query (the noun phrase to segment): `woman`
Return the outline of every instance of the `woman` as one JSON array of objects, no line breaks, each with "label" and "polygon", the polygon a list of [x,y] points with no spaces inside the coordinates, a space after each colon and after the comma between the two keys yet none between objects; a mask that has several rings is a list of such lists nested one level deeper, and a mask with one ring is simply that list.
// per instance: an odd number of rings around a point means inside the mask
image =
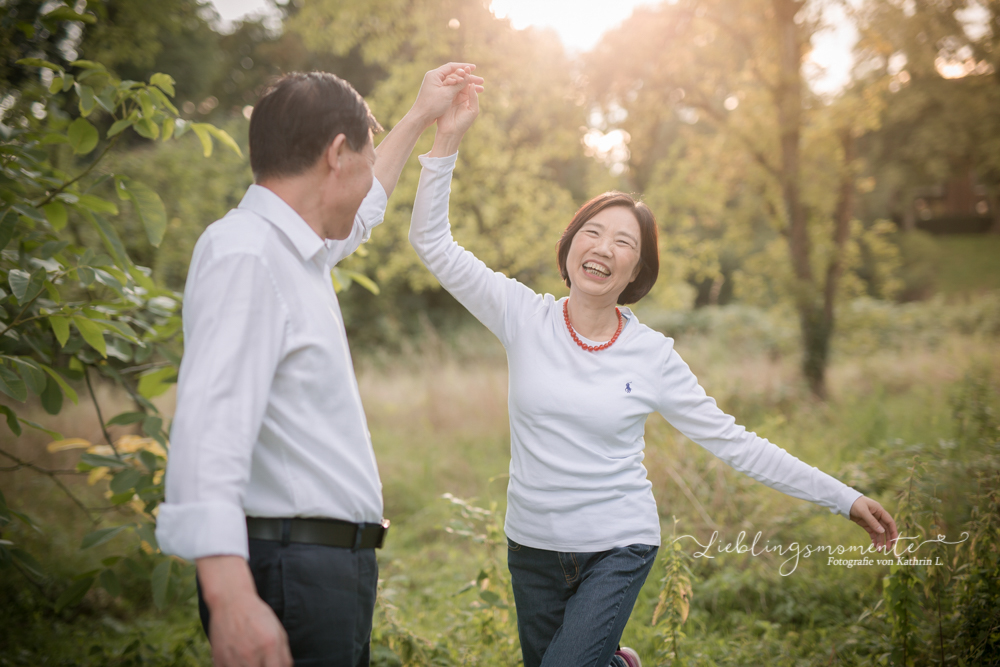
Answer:
[{"label": "woman", "polygon": [[500,339],[508,353],[511,459],[505,532],[525,667],[549,666],[632,667],[642,664],[633,650],[615,650],[639,591],[654,562],[660,538],[658,513],[643,463],[643,427],[648,414],[657,411],[684,434],[738,470],[778,490],[838,511],[866,528],[876,546],[885,546],[897,536],[893,518],[877,503],[746,430],[718,408],[674,350],[672,340],[642,325],[624,304],[637,302],[654,284],[658,271],[656,222],[646,206],[621,193],[605,193],[584,204],[567,227],[557,249],[560,270],[570,290],[569,298],[557,300],[492,271],[453,241],[448,221],[450,182],[460,140],[479,112],[477,94],[470,86],[461,101],[439,119],[433,150],[420,158],[423,169],[415,201],[409,238],[421,259],[442,285]]}]

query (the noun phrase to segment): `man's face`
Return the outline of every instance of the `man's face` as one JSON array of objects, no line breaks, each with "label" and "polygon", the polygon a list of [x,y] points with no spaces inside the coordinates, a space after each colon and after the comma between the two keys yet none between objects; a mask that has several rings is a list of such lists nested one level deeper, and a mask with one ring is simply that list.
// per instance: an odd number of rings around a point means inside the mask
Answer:
[{"label": "man's face", "polygon": [[376,157],[371,132],[369,130],[368,141],[360,151],[354,151],[345,143],[343,153],[341,154],[342,168],[336,184],[336,203],[332,208],[327,227],[327,237],[338,240],[346,238],[350,234],[356,214],[362,202],[372,186],[374,177],[374,165]]}]

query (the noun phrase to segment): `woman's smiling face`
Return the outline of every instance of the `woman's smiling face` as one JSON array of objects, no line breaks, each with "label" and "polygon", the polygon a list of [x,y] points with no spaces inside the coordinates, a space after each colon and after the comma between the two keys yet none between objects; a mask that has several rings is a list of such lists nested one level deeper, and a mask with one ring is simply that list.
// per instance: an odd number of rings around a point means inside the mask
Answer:
[{"label": "woman's smiling face", "polygon": [[640,265],[640,226],[632,211],[622,206],[611,206],[600,211],[580,227],[572,240],[566,263],[566,268],[571,285],[571,294],[575,291],[594,297],[606,296],[615,302],[621,292],[638,276]]}]

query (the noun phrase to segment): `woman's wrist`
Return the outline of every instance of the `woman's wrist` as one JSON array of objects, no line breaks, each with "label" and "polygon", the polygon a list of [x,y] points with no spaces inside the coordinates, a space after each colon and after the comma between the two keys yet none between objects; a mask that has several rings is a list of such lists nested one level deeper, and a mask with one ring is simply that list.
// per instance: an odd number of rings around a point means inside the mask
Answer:
[{"label": "woman's wrist", "polygon": [[439,130],[435,136],[432,149],[428,155],[430,157],[445,157],[453,155],[457,152],[464,133],[457,134],[453,133],[443,133]]}]

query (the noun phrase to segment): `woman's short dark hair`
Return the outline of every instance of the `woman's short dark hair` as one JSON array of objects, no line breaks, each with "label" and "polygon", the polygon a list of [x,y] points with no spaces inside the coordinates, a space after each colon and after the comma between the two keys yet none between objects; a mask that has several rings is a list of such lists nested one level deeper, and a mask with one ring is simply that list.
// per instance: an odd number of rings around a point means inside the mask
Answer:
[{"label": "woman's short dark hair", "polygon": [[658,239],[657,224],[652,211],[643,203],[624,193],[613,191],[598,195],[583,205],[576,213],[564,232],[557,246],[557,254],[560,273],[567,286],[571,288],[566,262],[573,239],[582,226],[601,211],[611,207],[622,207],[628,209],[635,217],[640,227],[640,269],[638,275],[619,295],[617,303],[621,305],[637,302],[648,293],[657,280],[659,268]]},{"label": "woman's short dark hair", "polygon": [[316,72],[296,72],[283,75],[272,82],[255,105],[250,119],[249,140],[251,166],[256,183],[271,178],[297,175],[312,167],[338,134],[345,134],[347,145],[354,151],[361,151],[369,140],[369,131],[378,132],[381,128],[363,99],[349,83],[331,73]]}]

